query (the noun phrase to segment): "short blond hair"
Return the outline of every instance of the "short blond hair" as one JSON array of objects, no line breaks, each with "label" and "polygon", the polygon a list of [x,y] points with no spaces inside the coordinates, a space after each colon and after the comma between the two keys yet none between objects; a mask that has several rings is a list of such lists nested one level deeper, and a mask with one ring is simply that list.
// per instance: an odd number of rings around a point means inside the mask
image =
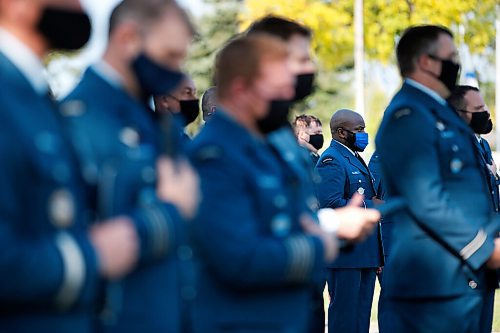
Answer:
[{"label": "short blond hair", "polygon": [[289,57],[289,52],[286,44],[276,37],[266,34],[256,34],[251,36],[241,36],[229,42],[219,53],[216,59],[215,72],[215,81],[217,88],[217,97],[220,99],[226,97],[232,83],[237,79],[242,79],[249,85],[258,78],[261,73],[261,67],[263,62],[270,61],[284,61]]}]

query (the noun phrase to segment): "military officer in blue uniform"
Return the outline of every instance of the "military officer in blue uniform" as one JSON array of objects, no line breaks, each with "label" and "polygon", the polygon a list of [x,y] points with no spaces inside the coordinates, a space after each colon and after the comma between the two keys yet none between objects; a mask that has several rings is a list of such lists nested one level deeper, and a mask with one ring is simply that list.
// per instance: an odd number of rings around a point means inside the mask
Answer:
[{"label": "military officer in blue uniform", "polygon": [[[280,17],[270,15],[252,23],[247,32],[248,35],[265,33],[279,38],[286,43],[290,52],[290,67],[296,79],[294,98],[286,103],[274,103],[266,118],[260,122],[264,124],[261,129],[266,135],[267,141],[274,149],[287,170],[287,183],[301,193],[305,201],[301,202],[308,209],[314,211],[318,210],[319,206],[314,190],[314,183],[320,180],[314,171],[309,152],[298,144],[289,122],[290,109],[296,103],[302,101],[312,94],[316,68],[311,52],[312,33],[309,28],[296,22]],[[323,294],[325,282],[322,277],[312,290],[314,299],[311,310],[313,318],[308,332],[324,332],[325,322]],[[340,222],[337,231],[337,235],[341,240],[358,241],[366,236],[366,232],[361,233],[362,237],[358,237],[360,224],[353,223],[356,219],[351,216],[350,223],[348,219]],[[367,231],[372,232],[375,221],[365,225]]]},{"label": "military officer in blue uniform", "polygon": [[111,16],[109,44],[102,60],[87,70],[75,90],[64,100],[61,110],[73,139],[89,195],[88,200],[93,213],[101,219],[124,214],[133,220],[140,242],[139,263],[132,272],[122,280],[109,282],[106,287],[103,307],[99,314],[98,330],[104,332],[186,332],[189,328],[187,302],[195,296],[193,272],[190,263],[192,251],[189,245],[185,222],[194,216],[197,204],[198,178],[187,162],[182,162],[182,152],[177,152],[177,157],[158,161],[164,145],[163,140],[173,138],[177,133],[161,133],[159,115],[147,108],[147,102],[153,95],[174,90],[184,77],[178,70],[184,60],[192,35],[192,30],[184,12],[174,1],[125,0],[114,9]]},{"label": "military officer in blue uniform", "polygon": [[[448,101],[458,114],[471,128],[475,134],[477,140],[474,141],[480,153],[480,162],[483,167],[489,187],[488,189],[493,207],[494,213],[499,213],[499,178],[495,161],[493,159],[491,149],[487,140],[480,136],[492,132],[493,126],[487,106],[478,88],[470,86],[457,86],[452,92]],[[489,310],[483,312],[483,317],[481,320],[484,324],[485,330],[491,329],[493,317],[495,290],[491,289],[486,295],[484,301],[484,306]]]},{"label": "military officer in blue uniform", "polygon": [[493,128],[493,124],[491,118],[490,113],[478,88],[469,86],[457,86],[447,100],[465,122],[469,125],[476,135],[478,148],[481,153],[481,161],[486,169],[490,186],[489,188],[493,205],[494,211],[498,213],[500,209],[499,184],[499,178],[495,161],[493,160],[491,148],[487,140],[481,137],[481,135],[489,134]]},{"label": "military officer in blue uniform", "polygon": [[[266,35],[257,35],[233,40],[217,56],[216,73],[219,108],[192,144],[190,155],[202,179],[202,204],[192,230],[201,261],[196,300],[194,304],[194,332],[309,332],[312,289],[313,281],[320,276],[323,263],[335,257],[336,251],[333,235],[314,223],[315,216],[307,206],[303,193],[297,189],[298,184],[289,184],[289,170],[272,145],[268,143],[263,131],[269,124],[260,122],[279,100],[290,100],[293,96],[293,76],[287,65],[288,49],[280,40]],[[378,214],[373,214],[368,220],[378,219]]]},{"label": "military officer in blue uniform", "polygon": [[498,216],[493,214],[485,174],[480,162],[480,153],[476,147],[474,133],[466,123],[462,121],[445,100],[455,86],[460,67],[456,60],[457,52],[451,32],[446,28],[434,26],[415,26],[405,31],[397,46],[397,59],[404,82],[401,89],[392,100],[385,113],[376,141],[382,169],[389,197],[393,196],[406,198],[408,208],[394,216],[392,252],[398,254],[389,256],[385,268],[384,287],[388,297],[387,305],[392,327],[389,332],[490,332],[489,320],[483,320],[488,309],[483,300],[497,283],[492,269],[499,267],[500,243],[494,238],[498,232]]},{"label": "military officer in blue uniform", "polygon": [[0,136],[0,155],[2,162],[0,169],[0,332],[92,332],[92,316],[98,293],[100,276],[117,277],[127,272],[134,263],[136,251],[133,230],[127,221],[118,219],[88,231],[84,196],[73,151],[63,130],[43,72],[42,58],[52,49],[73,50],[81,48],[90,37],[90,22],[77,1],[34,1],[27,5],[25,1],[12,0],[0,2],[0,80],[2,84],[0,104],[1,131]]},{"label": "military officer in blue uniform", "polygon": [[[265,129],[268,141],[279,153],[279,157],[285,164],[289,171],[289,182],[296,184],[298,190],[302,191],[309,209],[318,210],[318,204],[314,192],[313,183],[319,179],[314,173],[311,157],[314,158],[307,149],[299,145],[289,121],[290,108],[294,105],[290,103],[288,108],[276,108],[267,115],[269,127]],[[312,93],[316,69],[311,52],[312,33],[309,28],[297,22],[271,15],[254,22],[247,31],[249,35],[264,33],[272,35],[281,39],[286,42],[290,51],[290,60],[291,68],[296,77],[295,95],[292,101],[299,102],[307,98]],[[309,332],[323,333],[325,324],[323,293],[325,282],[321,279],[312,291],[315,300],[312,306],[313,318]]]},{"label": "military officer in blue uniform", "polygon": [[[335,112],[330,121],[330,127],[333,138],[329,148],[322,154],[316,166],[316,170],[321,178],[321,182],[315,187],[321,208],[339,208],[345,206],[354,194],[358,193],[365,196],[364,207],[371,207],[382,201],[377,198],[373,176],[359,153],[365,150],[368,143],[368,135],[365,131],[365,124],[363,118],[358,114],[350,110],[343,109]],[[328,265],[327,277],[330,300],[328,326],[329,332],[365,332],[369,331],[371,309],[377,270],[383,263],[379,228],[373,234],[363,242],[341,252],[336,261]]]}]

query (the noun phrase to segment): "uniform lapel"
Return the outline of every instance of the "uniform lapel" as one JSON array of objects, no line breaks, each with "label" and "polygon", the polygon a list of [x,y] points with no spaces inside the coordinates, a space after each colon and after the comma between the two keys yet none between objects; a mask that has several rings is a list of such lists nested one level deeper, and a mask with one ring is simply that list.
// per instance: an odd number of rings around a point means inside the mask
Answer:
[{"label": "uniform lapel", "polygon": [[267,136],[268,143],[275,149],[281,160],[285,162],[293,172],[296,177],[300,178],[304,177],[304,166],[307,166],[311,162],[305,158],[309,158],[301,150],[291,129],[287,127],[284,127],[273,132]]},{"label": "uniform lapel", "polygon": [[364,174],[369,174],[368,170],[367,169],[356,156],[351,153],[347,148],[343,146],[335,140],[332,140],[332,147],[334,147],[348,160],[350,164],[354,166],[360,171]]},{"label": "uniform lapel", "polygon": [[362,163],[358,158],[354,155],[345,147],[340,144],[336,141],[332,139],[332,146],[336,148],[344,157],[346,157],[350,164],[357,168],[359,171],[368,176],[370,181],[369,182],[373,192],[376,196],[377,194],[377,190],[375,189],[374,182],[375,179],[372,174],[367,165]]}]

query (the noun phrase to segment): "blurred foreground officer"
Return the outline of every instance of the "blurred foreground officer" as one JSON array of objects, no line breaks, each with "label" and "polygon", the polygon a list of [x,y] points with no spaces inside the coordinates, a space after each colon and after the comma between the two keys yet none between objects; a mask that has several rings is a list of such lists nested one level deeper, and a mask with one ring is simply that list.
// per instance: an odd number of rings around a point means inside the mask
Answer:
[{"label": "blurred foreground officer", "polygon": [[[321,208],[339,208],[345,206],[356,192],[365,196],[364,206],[370,208],[383,201],[377,199],[373,181],[373,176],[359,153],[364,151],[368,143],[368,135],[365,131],[365,122],[360,115],[350,110],[343,109],[335,112],[330,121],[332,140],[330,147],[323,153],[318,162],[316,169],[321,178],[321,182],[317,186],[317,193]],[[377,269],[383,265],[382,253],[379,228],[363,242],[356,245],[347,251],[341,251],[337,260],[328,266],[328,274],[327,278],[330,297],[328,324],[328,332],[362,333],[369,331],[371,308]]]},{"label": "blurred foreground officer", "polygon": [[99,330],[106,332],[180,332],[186,330],[186,301],[194,297],[193,283],[189,265],[191,250],[187,243],[185,221],[195,215],[198,189],[197,177],[186,162],[165,159],[156,165],[165,136],[161,135],[159,122],[152,118],[157,115],[146,107],[151,96],[174,90],[184,77],[178,71],[185,57],[192,34],[191,28],[182,9],[172,0],[124,0],[111,14],[109,44],[102,60],[86,71],[81,82],[64,102],[62,109],[76,147],[89,194],[89,203],[96,217],[106,217],[125,214],[132,219],[140,239],[140,256],[138,265],[131,274],[121,281],[108,284],[102,311],[99,318]]},{"label": "blurred foreground officer", "polygon": [[493,130],[493,125],[489,111],[480,92],[477,88],[469,86],[458,86],[452,93],[448,99],[449,103],[453,106],[463,120],[469,125],[476,135],[478,147],[482,157],[481,161],[486,168],[490,188],[489,188],[495,212],[499,212],[500,208],[499,187],[499,178],[496,164],[492,156],[492,152],[488,141],[481,137],[481,135],[488,134]]},{"label": "blurred foreground officer", "polygon": [[[269,144],[276,151],[286,170],[286,183],[297,192],[295,196],[304,198],[297,203],[303,205],[305,210],[316,211],[319,207],[314,191],[314,182],[319,179],[314,171],[309,152],[299,145],[290,124],[289,119],[290,108],[296,103],[304,100],[313,93],[316,68],[312,58],[311,49],[312,33],[309,28],[298,23],[284,18],[273,16],[267,16],[253,23],[248,30],[248,34],[269,34],[279,38],[286,43],[289,53],[289,60],[290,68],[295,77],[295,92],[292,100],[274,103],[265,118],[259,122],[265,125],[261,128]],[[324,332],[324,304],[323,299],[324,279],[319,279],[317,284],[312,288],[315,301],[312,306],[313,318],[309,332]],[[358,241],[364,237],[359,237],[355,231],[362,225],[362,220],[359,221],[352,217],[344,220],[340,219],[337,225],[337,236],[341,239],[348,241]],[[372,230],[376,221],[364,226]],[[332,225],[333,221],[326,219],[326,223]]]},{"label": "blurred foreground officer", "polygon": [[319,159],[318,151],[323,147],[324,143],[324,139],[322,125],[320,120],[314,116],[310,115],[300,115],[295,118],[293,124],[293,128],[299,144],[308,150],[313,164],[315,166]]},{"label": "blurred foreground officer", "polygon": [[[314,181],[319,178],[313,173],[313,166],[310,155],[307,150],[299,145],[290,124],[290,110],[294,104],[303,100],[312,94],[316,68],[312,58],[311,49],[312,33],[309,28],[298,23],[284,18],[270,15],[254,22],[249,28],[247,34],[267,34],[277,37],[286,43],[289,53],[290,68],[295,77],[295,92],[291,100],[280,103],[275,103],[262,121],[262,131],[266,136],[268,142],[278,154],[285,167],[288,184],[297,191],[297,196],[303,198],[298,204],[305,205],[304,209],[315,210],[319,208],[314,192]],[[324,332],[324,322],[325,322],[323,297],[324,283],[323,279],[319,279],[317,285],[312,287],[312,291],[316,300],[312,305],[312,309],[314,318],[311,322],[312,326],[308,331],[313,332]]]},{"label": "blurred foreground officer", "polygon": [[398,254],[390,256],[385,268],[384,286],[388,297],[387,305],[392,328],[389,332],[489,332],[491,327],[484,327],[492,321],[484,320],[484,312],[490,311],[484,304],[485,297],[496,285],[495,274],[489,269],[500,267],[500,241],[493,238],[498,232],[498,217],[492,214],[492,206],[476,143],[474,133],[445,101],[455,87],[460,66],[457,61],[457,52],[451,32],[445,28],[434,26],[419,26],[410,28],[404,33],[397,47],[397,59],[404,82],[403,86],[393,99],[385,113],[376,143],[389,196],[402,197],[408,201],[408,209],[394,216],[394,237],[391,251]]},{"label": "blurred foreground officer", "polygon": [[[333,259],[337,253],[334,233],[323,231],[314,221],[314,215],[302,205],[305,200],[287,180],[287,170],[275,149],[266,142],[263,129],[269,124],[261,122],[279,100],[290,100],[294,93],[294,77],[288,66],[288,53],[285,43],[265,34],[235,39],[221,51],[217,58],[216,71],[217,95],[220,107],[193,143],[191,156],[201,176],[203,199],[194,229],[194,233],[202,261],[194,318],[195,332],[309,332],[312,282],[320,275],[323,264]],[[364,222],[379,218],[378,213],[357,208],[350,207],[353,219]],[[338,212],[337,217],[342,220],[346,219],[345,212]]]},{"label": "blurred foreground officer", "polygon": [[182,115],[182,122],[184,126],[187,126],[195,121],[199,115],[200,111],[199,100],[197,97],[197,92],[195,84],[192,78],[186,76],[178,87],[171,93],[154,96],[155,111],[164,113],[169,112],[175,115],[178,114]]},{"label": "blurred foreground officer", "polygon": [[77,1],[47,1],[0,0],[0,80],[2,84],[0,103],[1,130],[0,135],[0,157],[3,162],[0,171],[0,332],[91,332],[92,314],[99,287],[99,277],[117,278],[127,272],[135,262],[137,249],[134,231],[128,220],[120,218],[87,231],[86,212],[78,168],[70,145],[62,129],[56,106],[49,96],[48,85],[44,78],[42,59],[51,49],[76,50],[86,43],[90,35],[90,23]]}]

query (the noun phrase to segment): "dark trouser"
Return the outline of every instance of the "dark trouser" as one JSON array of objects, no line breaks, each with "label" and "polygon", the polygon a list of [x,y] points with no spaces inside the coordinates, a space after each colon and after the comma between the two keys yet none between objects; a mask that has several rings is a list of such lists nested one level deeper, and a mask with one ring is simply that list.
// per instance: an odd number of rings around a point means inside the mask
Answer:
[{"label": "dark trouser", "polygon": [[328,333],[369,333],[370,318],[376,275],[376,268],[368,268],[366,269],[328,269],[328,275],[327,279],[329,292],[331,300],[329,305],[328,328]]},{"label": "dark trouser", "polygon": [[481,324],[481,328],[479,333],[491,333],[492,329],[494,309],[495,290],[489,290],[484,293],[483,300],[480,324]]},{"label": "dark trouser", "polygon": [[323,279],[322,283],[315,285],[313,289],[312,304],[312,314],[310,327],[308,333],[325,333],[325,319],[324,304],[323,293],[325,285],[325,281]]},{"label": "dark trouser", "polygon": [[386,316],[387,321],[390,322],[390,328],[383,332],[386,333],[470,333],[491,333],[492,312],[491,309],[491,292],[485,293],[472,293],[466,295],[450,298],[396,300],[394,299],[387,299],[385,303],[387,307]]},{"label": "dark trouser", "polygon": [[387,309],[387,296],[385,292],[385,287],[383,286],[384,282],[384,277],[385,273],[383,269],[382,271],[378,276],[379,283],[381,288],[379,297],[378,306],[378,325],[379,333],[392,332],[390,331],[391,323],[389,318],[388,320]]}]

